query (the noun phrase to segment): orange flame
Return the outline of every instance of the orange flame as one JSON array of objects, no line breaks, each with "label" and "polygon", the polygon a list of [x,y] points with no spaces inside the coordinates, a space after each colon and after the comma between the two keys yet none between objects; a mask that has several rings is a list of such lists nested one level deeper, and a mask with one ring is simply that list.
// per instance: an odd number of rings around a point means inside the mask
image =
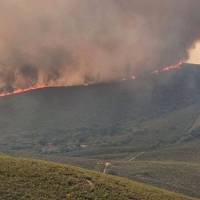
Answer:
[{"label": "orange flame", "polygon": [[160,72],[157,70],[151,73],[152,74],[158,74]]},{"label": "orange flame", "polygon": [[127,79],[128,78],[125,78],[121,79],[121,81],[126,81]]},{"label": "orange flame", "polygon": [[[39,84],[35,86],[31,86],[27,88],[23,89],[16,89],[12,92],[2,93],[0,93],[0,97],[5,96],[6,96],[10,95],[24,92],[28,91],[33,90],[44,88],[51,87],[44,84]],[[180,69],[180,68],[183,63],[181,60],[177,65],[165,67],[165,68],[159,71],[160,70],[155,70],[155,71],[149,74],[144,75],[144,74],[140,76],[144,76],[152,74],[159,74],[160,71],[168,71],[172,69],[176,69],[174,68]],[[125,81],[129,79],[128,78],[125,78],[121,79],[121,81]],[[132,80],[136,79],[136,76],[132,75],[131,79],[134,79]],[[84,83],[85,87],[86,86],[90,85],[88,83]],[[61,85],[57,86],[58,87]]]},{"label": "orange flame", "polygon": [[[175,65],[168,66],[162,69],[161,71],[168,71],[172,69],[180,69],[182,64],[184,63],[181,61],[177,64]],[[157,74],[155,75],[159,74],[160,71],[158,70],[156,70],[153,72],[149,74]],[[147,75],[149,75],[148,73]]]},{"label": "orange flame", "polygon": [[181,60],[177,65],[171,66],[169,66],[163,69],[163,71],[169,71],[171,69],[175,69],[176,68],[180,69],[180,65],[184,64],[183,63]]},{"label": "orange flame", "polygon": [[133,74],[132,77],[133,80],[136,78]]},{"label": "orange flame", "polygon": [[35,87],[31,86],[27,88],[23,89],[18,88],[20,89],[16,89],[12,92],[2,93],[0,93],[0,97],[10,95],[24,92],[32,90],[40,89],[41,88],[45,88],[49,86],[42,84],[38,84],[40,85],[33,86]]}]

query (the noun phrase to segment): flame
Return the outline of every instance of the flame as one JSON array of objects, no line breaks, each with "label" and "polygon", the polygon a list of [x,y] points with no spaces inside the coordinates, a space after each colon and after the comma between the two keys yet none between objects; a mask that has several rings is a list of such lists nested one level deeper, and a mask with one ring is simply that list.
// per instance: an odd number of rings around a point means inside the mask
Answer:
[{"label": "flame", "polygon": [[[50,87],[50,86],[43,84],[39,84],[35,86],[30,86],[26,88],[22,89],[21,88],[17,89],[16,88],[13,92],[1,93],[0,92],[0,97],[6,96],[10,95],[24,92],[28,91],[33,90],[44,88]],[[159,74],[160,71],[168,71],[172,69],[180,69],[182,64],[184,63],[181,61],[177,64],[172,66],[168,66],[159,71],[160,70],[155,70],[154,72],[144,75],[146,74],[140,75],[142,76],[146,76],[152,74],[157,74],[155,75]],[[132,75],[131,79],[133,80],[136,79],[136,76]],[[121,81],[125,81],[129,79],[128,78],[125,78],[121,79]],[[88,83],[84,83],[84,86],[88,86],[89,85]],[[57,86],[55,87],[61,87],[59,86],[61,85]]]},{"label": "flame", "polygon": [[183,63],[181,60],[177,65],[165,67],[163,70],[164,71],[169,71],[171,69],[175,69],[176,68],[180,69],[180,67]]},{"label": "flame", "polygon": [[133,74],[132,77],[133,80],[136,78]]},{"label": "flame", "polygon": [[[155,75],[159,74],[160,71],[168,71],[172,69],[180,69],[182,64],[184,63],[181,61],[177,64],[175,65],[168,66],[159,71],[160,70],[156,70],[153,72],[146,75],[155,74],[157,74]],[[144,74],[143,76],[145,76]]]},{"label": "flame", "polygon": [[121,79],[121,81],[126,81],[127,79],[128,78],[125,78]]},{"label": "flame", "polygon": [[158,74],[159,72],[160,71],[156,70],[153,72],[149,74]]},{"label": "flame", "polygon": [[16,89],[12,92],[2,93],[0,93],[0,97],[4,96],[13,95],[11,94],[16,94],[28,91],[33,90],[44,88],[48,87],[49,86],[42,84],[38,84],[40,85],[33,86],[35,87],[31,86],[27,88],[21,89],[22,88]]}]

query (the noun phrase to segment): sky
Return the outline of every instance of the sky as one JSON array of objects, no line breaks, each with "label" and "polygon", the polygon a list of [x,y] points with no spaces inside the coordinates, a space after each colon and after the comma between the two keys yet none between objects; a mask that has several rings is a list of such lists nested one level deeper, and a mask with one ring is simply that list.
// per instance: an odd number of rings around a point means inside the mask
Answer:
[{"label": "sky", "polygon": [[188,61],[187,62],[189,63],[200,64],[200,42],[196,44],[194,49],[192,49],[190,53],[190,57]]}]

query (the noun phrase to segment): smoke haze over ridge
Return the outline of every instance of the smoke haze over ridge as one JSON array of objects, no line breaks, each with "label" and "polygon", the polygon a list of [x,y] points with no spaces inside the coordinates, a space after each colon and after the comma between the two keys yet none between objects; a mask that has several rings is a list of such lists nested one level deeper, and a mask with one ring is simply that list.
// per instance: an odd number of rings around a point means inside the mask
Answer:
[{"label": "smoke haze over ridge", "polygon": [[193,49],[191,49],[190,53],[190,57],[188,61],[187,62],[196,64],[200,64],[200,42],[198,42],[195,46],[195,48]]},{"label": "smoke haze over ridge", "polygon": [[77,85],[85,82],[90,83],[112,80],[121,77],[128,77],[134,74],[147,73],[166,66],[177,64],[180,60],[185,61],[189,59],[189,51],[200,38],[200,0],[170,0],[166,1],[154,0],[92,0],[61,0],[57,1],[53,0],[28,0],[0,0],[0,92],[7,92],[12,91],[17,88],[24,88],[40,84],[44,84],[49,86],[64,85]]}]

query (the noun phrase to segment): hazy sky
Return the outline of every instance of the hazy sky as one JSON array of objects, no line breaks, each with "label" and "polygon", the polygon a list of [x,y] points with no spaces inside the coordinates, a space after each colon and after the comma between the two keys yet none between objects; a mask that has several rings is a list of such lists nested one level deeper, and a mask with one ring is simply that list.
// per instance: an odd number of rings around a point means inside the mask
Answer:
[{"label": "hazy sky", "polygon": [[177,64],[180,60],[187,61],[189,57],[189,51],[200,38],[200,0],[39,0],[0,0],[0,92],[12,91],[17,88],[24,88],[41,84],[45,84],[49,86],[64,85],[74,85],[107,81],[139,74],[151,72],[155,70],[164,68],[165,66]]},{"label": "hazy sky", "polygon": [[191,51],[190,58],[187,62],[191,63],[200,64],[200,43],[197,43],[195,49],[192,49]]}]

